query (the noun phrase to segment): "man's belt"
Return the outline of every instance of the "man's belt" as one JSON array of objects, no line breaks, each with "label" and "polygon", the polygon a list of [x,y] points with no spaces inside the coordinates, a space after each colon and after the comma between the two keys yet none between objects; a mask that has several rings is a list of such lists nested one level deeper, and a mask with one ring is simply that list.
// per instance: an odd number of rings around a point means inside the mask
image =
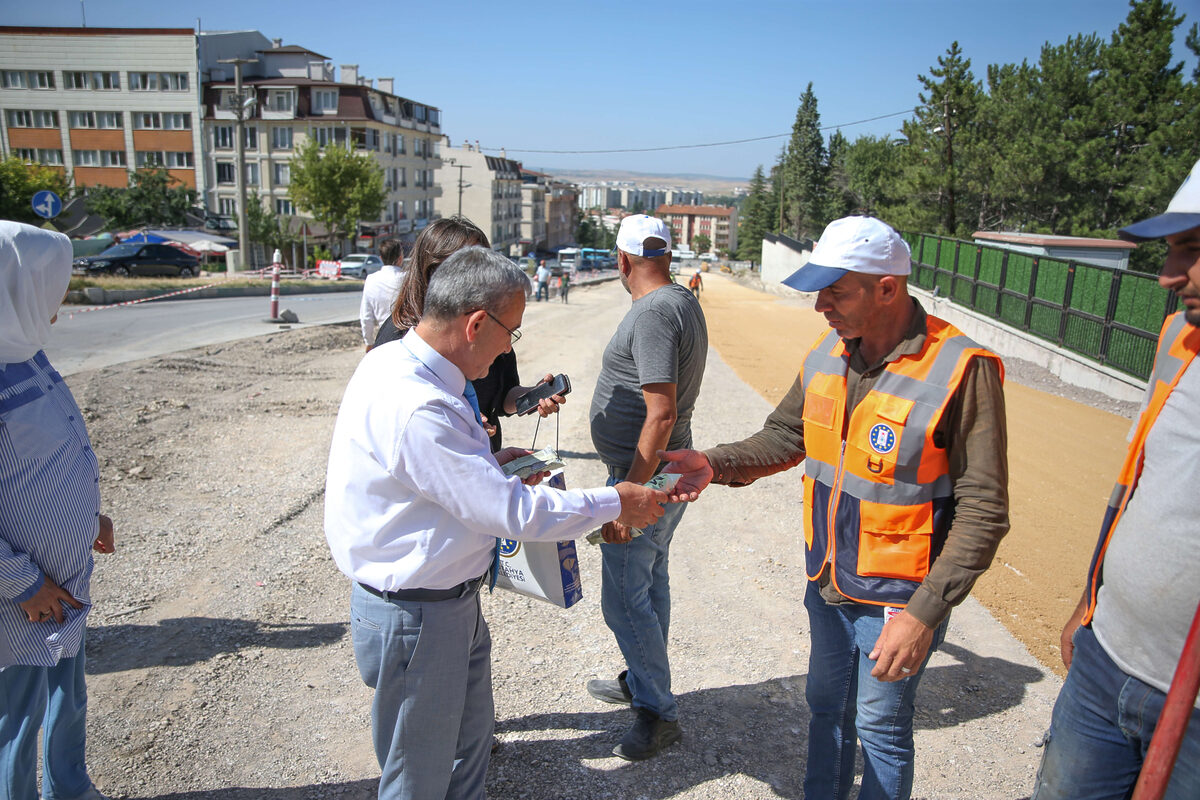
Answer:
[{"label": "man's belt", "polygon": [[422,588],[387,591],[379,590],[362,582],[358,584],[367,592],[388,602],[433,602],[460,598],[478,591],[486,576],[485,575],[462,582],[455,586],[445,589],[430,589]]}]

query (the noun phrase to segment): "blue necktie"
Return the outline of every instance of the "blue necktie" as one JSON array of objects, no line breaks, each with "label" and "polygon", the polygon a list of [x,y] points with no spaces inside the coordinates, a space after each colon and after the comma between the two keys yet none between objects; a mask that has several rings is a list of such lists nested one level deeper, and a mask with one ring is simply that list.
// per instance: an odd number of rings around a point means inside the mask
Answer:
[{"label": "blue necktie", "polygon": [[[477,421],[482,426],[482,420],[481,413],[476,392],[471,382],[467,380],[463,394],[474,413]],[[491,576],[489,586],[489,590],[493,590],[498,576],[501,540],[497,538],[494,550],[494,554],[491,569]]]}]

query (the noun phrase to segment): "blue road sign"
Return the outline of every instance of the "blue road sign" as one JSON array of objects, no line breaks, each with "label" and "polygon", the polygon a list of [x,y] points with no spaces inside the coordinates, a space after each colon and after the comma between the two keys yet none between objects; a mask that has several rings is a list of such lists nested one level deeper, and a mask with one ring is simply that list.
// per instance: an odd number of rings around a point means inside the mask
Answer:
[{"label": "blue road sign", "polygon": [[59,214],[62,209],[62,200],[55,192],[48,190],[43,190],[38,192],[33,196],[32,203],[32,207],[35,213],[44,218],[51,219]]}]

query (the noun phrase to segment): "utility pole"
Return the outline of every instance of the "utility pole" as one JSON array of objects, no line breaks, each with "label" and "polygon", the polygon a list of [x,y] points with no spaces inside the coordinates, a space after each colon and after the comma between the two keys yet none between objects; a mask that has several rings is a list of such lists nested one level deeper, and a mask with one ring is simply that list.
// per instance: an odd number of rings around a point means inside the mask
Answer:
[{"label": "utility pole", "polygon": [[458,215],[461,216],[462,212],[462,197],[464,189],[470,184],[464,184],[463,177],[463,170],[472,167],[464,164],[458,164],[454,158],[443,158],[442,161],[459,170],[458,185]]},{"label": "utility pole", "polygon": [[242,67],[246,64],[257,63],[257,59],[247,58],[220,59],[218,63],[233,64],[235,71],[235,90],[233,106],[236,122],[235,128],[236,152],[236,183],[238,198],[237,210],[239,247],[239,267],[244,270],[247,262],[248,248],[247,198],[245,180],[245,133],[244,124],[247,111],[254,106],[255,96],[253,90],[249,97],[243,97]]}]

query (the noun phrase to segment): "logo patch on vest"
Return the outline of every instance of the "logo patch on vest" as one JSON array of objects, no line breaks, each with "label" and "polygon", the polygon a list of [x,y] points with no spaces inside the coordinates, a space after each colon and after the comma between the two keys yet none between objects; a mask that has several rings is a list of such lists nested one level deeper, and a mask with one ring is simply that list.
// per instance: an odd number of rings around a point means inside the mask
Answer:
[{"label": "logo patch on vest", "polygon": [[869,442],[872,448],[877,452],[881,454],[886,454],[892,451],[896,444],[896,435],[892,428],[886,424],[881,423],[876,425],[870,430],[869,437]]},{"label": "logo patch on vest", "polygon": [[506,558],[513,556],[520,550],[520,542],[510,539],[504,539],[500,541],[499,550],[499,555]]}]

